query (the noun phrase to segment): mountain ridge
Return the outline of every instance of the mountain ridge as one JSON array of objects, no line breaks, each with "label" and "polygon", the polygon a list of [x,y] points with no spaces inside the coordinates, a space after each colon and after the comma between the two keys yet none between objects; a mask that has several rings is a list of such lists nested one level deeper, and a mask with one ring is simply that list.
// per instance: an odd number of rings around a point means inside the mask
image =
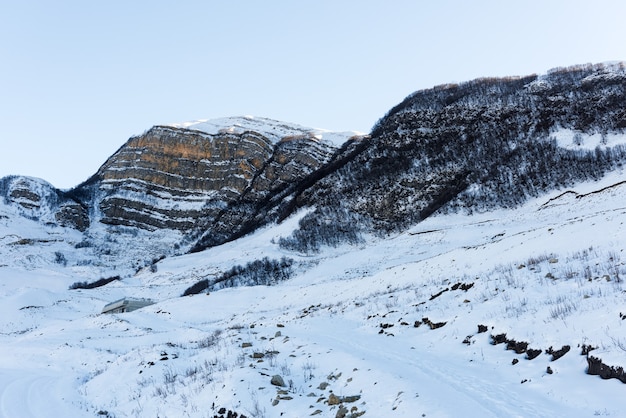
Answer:
[{"label": "mountain ridge", "polygon": [[[88,238],[91,225],[106,225],[131,240],[135,229],[176,231],[180,243],[165,255],[200,250],[239,238],[260,227],[283,220],[300,209],[310,209],[293,236],[282,243],[292,249],[315,252],[322,245],[334,245],[345,240],[356,243],[362,234],[400,231],[438,212],[482,211],[501,206],[514,207],[533,197],[589,179],[596,179],[623,165],[626,155],[623,138],[626,125],[626,112],[620,104],[626,101],[626,71],[622,62],[553,69],[542,76],[483,78],[457,84],[444,85],[412,93],[377,122],[369,135],[339,134],[265,118],[245,116],[155,126],[129,139],[85,182],[67,191],[49,190],[54,217],[46,220],[79,229]],[[9,191],[4,191],[5,202],[12,202]]]}]

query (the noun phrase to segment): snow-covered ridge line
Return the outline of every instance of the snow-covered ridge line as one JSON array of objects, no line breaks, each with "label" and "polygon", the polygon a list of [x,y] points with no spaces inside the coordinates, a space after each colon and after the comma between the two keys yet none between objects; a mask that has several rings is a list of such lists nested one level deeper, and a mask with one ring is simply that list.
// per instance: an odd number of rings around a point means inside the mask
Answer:
[{"label": "snow-covered ridge line", "polygon": [[240,117],[231,117],[212,119],[207,119],[178,123],[165,124],[163,126],[193,130],[203,132],[212,135],[216,135],[222,133],[240,134],[247,131],[253,131],[261,133],[276,143],[287,138],[292,137],[306,136],[312,138],[337,146],[341,145],[350,138],[354,136],[363,135],[362,133],[354,131],[342,132],[333,132],[328,130],[316,128],[311,128],[292,123],[288,123],[267,118],[248,116],[242,116]]}]

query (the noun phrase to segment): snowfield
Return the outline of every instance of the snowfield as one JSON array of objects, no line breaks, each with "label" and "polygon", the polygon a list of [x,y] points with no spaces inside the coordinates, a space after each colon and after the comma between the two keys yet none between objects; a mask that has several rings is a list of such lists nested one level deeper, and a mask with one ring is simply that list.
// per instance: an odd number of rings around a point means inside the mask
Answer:
[{"label": "snowfield", "polygon": [[179,123],[175,123],[167,125],[176,128],[181,128],[199,131],[212,135],[220,133],[226,133],[241,134],[247,131],[252,131],[261,133],[275,143],[286,138],[304,136],[314,138],[319,141],[327,142],[335,147],[339,147],[351,137],[364,135],[363,133],[354,131],[340,132],[335,132],[323,129],[305,127],[297,124],[284,122],[262,117],[257,117],[248,115],[237,117],[227,117],[215,119],[208,119]]},{"label": "snowfield", "polygon": [[[228,244],[199,253],[166,258],[150,268],[130,269],[137,251],[121,252],[104,264],[93,248],[76,248],[80,234],[26,220],[15,221],[10,208],[0,204],[0,417],[215,417],[232,412],[248,417],[561,417],[624,416],[626,409],[625,385],[621,381],[587,374],[588,355],[616,368],[626,366],[626,252],[626,174],[616,172],[601,181],[587,183],[534,200],[519,208],[469,215],[434,216],[403,233],[382,239],[370,236],[363,245],[326,248],[318,254],[306,255],[284,251],[276,243],[297,226],[298,215]],[[184,290],[199,280],[263,257],[294,259],[295,273],[291,279],[273,286],[237,287],[180,298]],[[104,304],[123,297],[146,297],[158,303],[133,312],[108,315],[99,314]],[[73,283],[120,275],[123,279],[95,289],[68,290]],[[496,335],[505,342],[494,345]]]}]

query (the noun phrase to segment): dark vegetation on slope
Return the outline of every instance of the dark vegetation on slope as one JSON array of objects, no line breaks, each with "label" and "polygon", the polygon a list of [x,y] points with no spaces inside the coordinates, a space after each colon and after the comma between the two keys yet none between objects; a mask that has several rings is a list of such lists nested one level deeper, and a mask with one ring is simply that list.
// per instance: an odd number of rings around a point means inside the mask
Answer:
[{"label": "dark vegetation on slope", "polygon": [[257,201],[248,197],[249,189],[236,200],[227,205],[207,228],[191,249],[191,252],[196,252],[237,239],[250,233],[272,221],[282,221],[299,209],[298,200],[301,195],[319,181],[347,164],[357,155],[367,148],[369,141],[368,137],[348,140],[336,151],[327,164],[305,176],[301,180],[290,183],[285,183],[266,195],[264,199]]},{"label": "dark vegetation on slope", "polygon": [[112,282],[121,280],[121,276],[114,276],[112,277],[99,279],[93,282],[89,282],[85,281],[81,282],[76,282],[69,286],[69,290],[84,289],[92,289],[104,286]]},{"label": "dark vegetation on slope", "polygon": [[287,258],[283,258],[279,260],[275,260],[264,257],[263,259],[250,262],[245,265],[236,265],[213,280],[205,279],[199,281],[185,290],[182,296],[187,296],[197,294],[206,291],[213,291],[225,288],[233,287],[263,285],[267,286],[275,284],[281,281],[288,280],[292,274],[293,259]]},{"label": "dark vegetation on slope", "polygon": [[563,149],[551,135],[556,129],[570,129],[583,134],[623,133],[626,128],[626,70],[623,64],[610,65],[587,65],[553,70],[543,77],[498,78],[480,79],[457,85],[446,85],[414,93],[394,108],[373,127],[369,146],[340,168],[330,173],[300,195],[297,204],[301,207],[312,206],[316,209],[302,219],[299,231],[281,242],[284,248],[308,251],[338,241],[326,238],[328,231],[341,231],[350,225],[345,241],[354,242],[361,232],[385,233],[401,231],[438,211],[483,211],[498,207],[515,207],[530,198],[586,180],[594,180],[623,165],[626,160],[626,148],[618,146],[590,151]]}]

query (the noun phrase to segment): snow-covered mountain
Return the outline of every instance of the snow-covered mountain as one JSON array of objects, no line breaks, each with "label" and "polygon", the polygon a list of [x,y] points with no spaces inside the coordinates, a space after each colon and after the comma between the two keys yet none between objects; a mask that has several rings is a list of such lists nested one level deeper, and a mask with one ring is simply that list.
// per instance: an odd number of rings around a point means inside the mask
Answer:
[{"label": "snow-covered mountain", "polygon": [[[42,180],[13,176],[0,180],[0,417],[70,416],[322,417],[509,416],[621,416],[626,408],[624,391],[626,355],[625,259],[626,175],[623,170],[626,120],[626,72],[621,64],[556,69],[545,76],[481,80],[414,93],[379,121],[370,135],[335,134],[266,119],[246,117],[158,126],[130,139],[86,183],[62,192]],[[148,298],[156,303],[133,312],[100,314],[105,304],[123,298]]]},{"label": "snow-covered mountain", "polygon": [[[277,218],[271,212],[314,173],[320,172],[340,154],[342,144],[359,140],[363,135],[355,132],[335,133],[267,119],[247,116],[158,126],[130,139],[100,167],[92,177],[71,190],[61,191],[42,180],[16,176],[0,179],[0,194],[7,212],[35,221],[40,229],[55,229],[55,235],[67,229],[69,242],[79,250],[67,257],[79,258],[78,263],[105,264],[126,274],[165,256],[184,253],[201,241],[203,246],[218,244],[241,236]],[[79,243],[75,243],[72,228],[83,233]]]}]

